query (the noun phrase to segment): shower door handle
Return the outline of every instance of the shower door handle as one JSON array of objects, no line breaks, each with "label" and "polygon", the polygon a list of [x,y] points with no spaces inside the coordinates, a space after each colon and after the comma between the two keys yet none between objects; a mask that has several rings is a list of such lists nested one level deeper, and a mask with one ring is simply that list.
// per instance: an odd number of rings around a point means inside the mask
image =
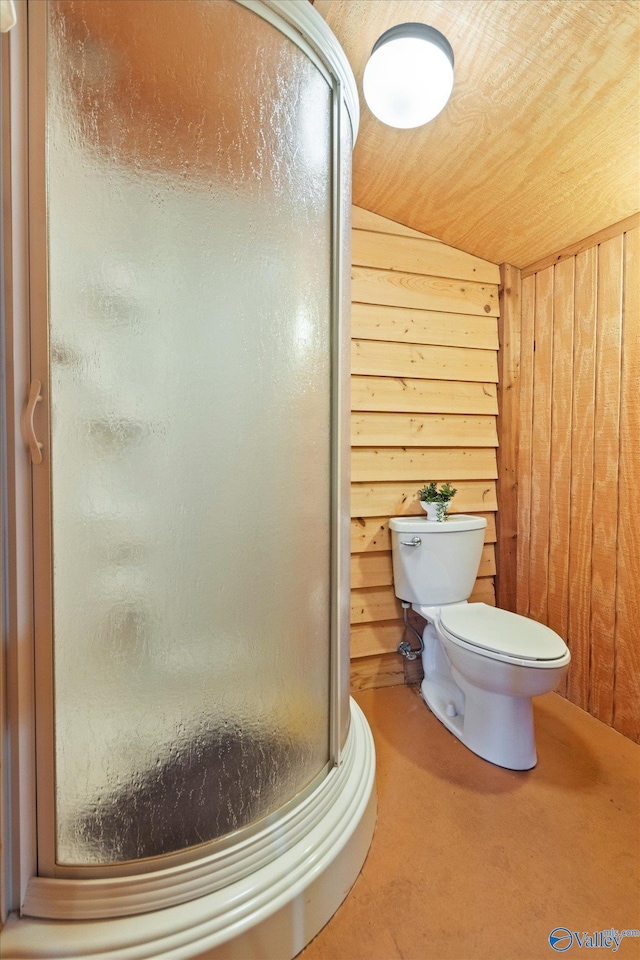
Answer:
[{"label": "shower door handle", "polygon": [[43,399],[41,393],[41,381],[35,379],[31,382],[28,400],[22,413],[20,422],[22,435],[25,443],[29,448],[31,456],[32,463],[37,464],[41,463],[43,458],[42,453],[43,444],[38,441],[35,430],[34,421],[35,410],[38,403]]}]

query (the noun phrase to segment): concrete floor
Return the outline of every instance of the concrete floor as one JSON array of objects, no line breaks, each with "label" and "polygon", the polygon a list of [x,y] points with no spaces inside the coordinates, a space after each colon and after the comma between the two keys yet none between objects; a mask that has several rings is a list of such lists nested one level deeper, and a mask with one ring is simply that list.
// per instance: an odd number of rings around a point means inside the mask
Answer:
[{"label": "concrete floor", "polygon": [[[545,960],[563,955],[550,947],[548,934],[558,926],[589,935],[602,930],[640,928],[640,816],[640,748],[554,693],[534,700],[538,765],[529,772],[512,772],[494,766],[473,755],[438,722],[420,699],[417,687],[394,687],[364,691],[356,696],[372,727],[377,749],[378,821],[370,853],[356,884],[338,912],[298,958],[308,960]],[[625,938],[615,953],[611,947],[587,948],[573,942],[564,955],[570,958],[640,958],[640,938]]]}]

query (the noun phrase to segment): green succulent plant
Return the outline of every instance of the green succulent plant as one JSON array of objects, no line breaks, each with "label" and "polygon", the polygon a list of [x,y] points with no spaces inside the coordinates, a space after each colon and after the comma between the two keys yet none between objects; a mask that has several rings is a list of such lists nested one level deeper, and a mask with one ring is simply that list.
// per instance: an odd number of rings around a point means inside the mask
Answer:
[{"label": "green succulent plant", "polygon": [[431,481],[423,486],[418,492],[419,499],[428,503],[448,503],[453,497],[457,493],[457,489],[452,487],[449,483],[443,483],[439,490],[435,481]]},{"label": "green succulent plant", "polygon": [[442,484],[439,490],[435,481],[431,481],[423,486],[418,492],[420,500],[427,503],[431,503],[436,505],[436,520],[440,522],[447,520],[447,516],[448,504],[457,491],[448,483]]}]

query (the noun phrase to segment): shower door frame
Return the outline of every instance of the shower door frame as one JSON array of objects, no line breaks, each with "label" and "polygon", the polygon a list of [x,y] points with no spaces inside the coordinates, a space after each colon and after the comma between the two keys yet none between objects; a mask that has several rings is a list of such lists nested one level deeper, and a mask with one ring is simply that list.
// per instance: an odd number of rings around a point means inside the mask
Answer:
[{"label": "shower door frame", "polygon": [[[19,832],[10,906],[19,907],[33,878],[56,881],[129,877],[178,867],[218,853],[293,814],[302,800],[316,792],[331,769],[341,765],[350,722],[341,703],[342,672],[348,667],[349,555],[349,341],[344,322],[344,245],[350,238],[342,228],[341,215],[345,207],[340,144],[343,125],[351,123],[352,139],[356,140],[358,115],[357,94],[349,78],[345,57],[335,41],[302,8],[275,0],[233,0],[274,25],[301,49],[321,72],[332,92],[331,251],[331,425],[330,646],[329,761],[301,793],[270,815],[231,834],[176,853],[121,864],[72,867],[55,863],[55,791],[52,570],[48,310],[48,263],[46,201],[46,4],[19,1],[21,20],[11,40],[16,73],[10,86],[12,128],[24,127],[24,142],[16,144],[28,157],[28,182],[22,195],[14,192],[14,217],[28,223],[28,249],[13,248],[16,277],[21,266],[26,306],[12,311],[14,331],[24,323],[22,346],[15,331],[14,360],[22,360],[22,374],[42,382],[42,400],[36,406],[35,429],[44,445],[42,463],[30,466],[18,436],[12,472],[15,486],[31,472],[31,517],[16,517],[18,536],[26,553],[33,551],[33,659],[25,655],[24,642],[19,644],[15,629],[9,639],[8,667],[10,680],[22,695],[9,697],[8,711],[11,724],[24,723],[24,709],[19,703],[33,700],[34,726],[25,728],[33,750],[23,749],[14,760],[12,773],[21,784]],[[9,593],[15,604],[30,588],[27,577]],[[13,397],[24,399],[24,386],[16,382]],[[31,915],[57,916],[34,908]],[[32,840],[37,832],[37,851]]]}]

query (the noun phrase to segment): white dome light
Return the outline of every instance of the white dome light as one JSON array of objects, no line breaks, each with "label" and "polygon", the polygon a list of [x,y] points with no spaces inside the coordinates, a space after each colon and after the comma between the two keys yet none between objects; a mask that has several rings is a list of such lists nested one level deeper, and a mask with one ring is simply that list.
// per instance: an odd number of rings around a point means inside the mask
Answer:
[{"label": "white dome light", "polygon": [[374,46],[364,72],[363,89],[367,104],[376,117],[387,125],[405,129],[420,126],[432,120],[446,105],[453,87],[453,70],[454,58],[452,48],[444,35],[434,28],[422,23],[406,23],[395,26],[383,33]]}]

